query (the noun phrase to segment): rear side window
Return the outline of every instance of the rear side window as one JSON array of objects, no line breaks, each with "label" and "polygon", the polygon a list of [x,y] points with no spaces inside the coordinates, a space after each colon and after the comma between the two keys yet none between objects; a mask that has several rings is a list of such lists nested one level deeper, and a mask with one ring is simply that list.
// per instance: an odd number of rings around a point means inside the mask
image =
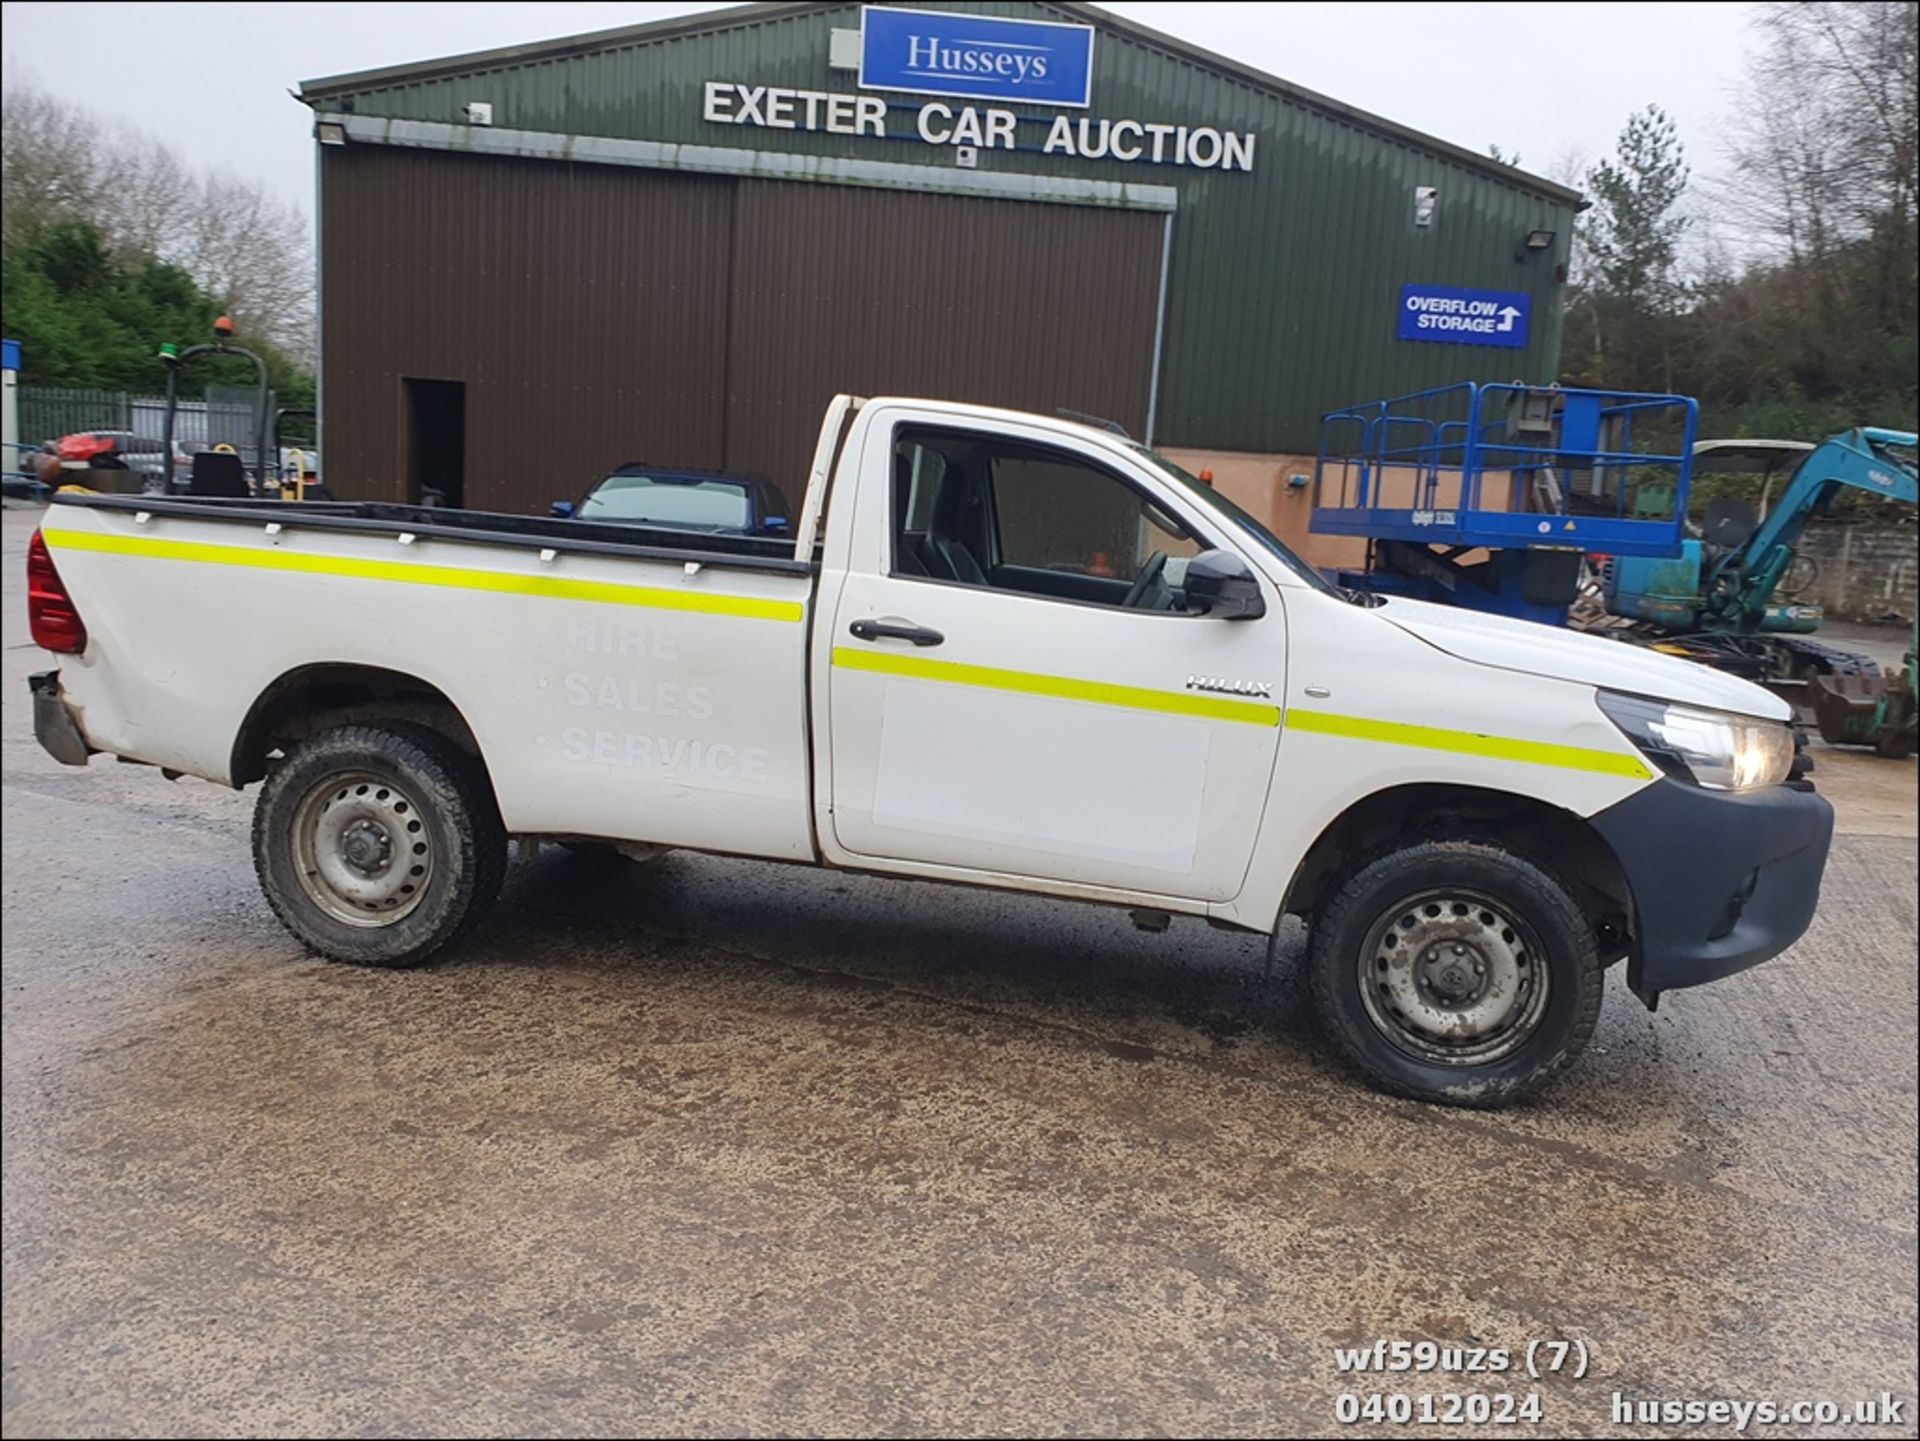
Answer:
[{"label": "rear side window", "polygon": [[744,485],[713,479],[676,479],[643,475],[620,475],[606,478],[585,500],[578,511],[578,518],[712,529],[747,529],[752,523],[750,500]]}]

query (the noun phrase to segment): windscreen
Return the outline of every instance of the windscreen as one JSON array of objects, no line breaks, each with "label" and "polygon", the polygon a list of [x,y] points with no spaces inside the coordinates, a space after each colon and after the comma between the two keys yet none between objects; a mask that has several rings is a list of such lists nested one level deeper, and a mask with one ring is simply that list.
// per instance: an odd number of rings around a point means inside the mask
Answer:
[{"label": "windscreen", "polygon": [[744,485],[719,479],[676,479],[638,474],[609,476],[585,499],[578,512],[579,519],[664,525],[713,530],[745,530],[750,527],[750,501]]},{"label": "windscreen", "polygon": [[1264,525],[1218,491],[1191,475],[1175,463],[1144,446],[1135,444],[1133,448],[1163,472],[1186,488],[1191,495],[1228,520],[1315,589],[1332,594],[1340,593],[1323,575],[1293,552]]}]

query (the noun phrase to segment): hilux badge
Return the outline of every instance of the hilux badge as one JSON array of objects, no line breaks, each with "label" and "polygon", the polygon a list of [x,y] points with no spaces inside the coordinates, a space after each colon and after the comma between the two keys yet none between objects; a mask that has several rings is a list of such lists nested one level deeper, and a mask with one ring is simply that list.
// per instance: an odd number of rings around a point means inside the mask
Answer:
[{"label": "hilux badge", "polygon": [[1192,690],[1216,692],[1233,695],[1271,699],[1271,684],[1265,682],[1196,675],[1189,675],[1185,688]]}]

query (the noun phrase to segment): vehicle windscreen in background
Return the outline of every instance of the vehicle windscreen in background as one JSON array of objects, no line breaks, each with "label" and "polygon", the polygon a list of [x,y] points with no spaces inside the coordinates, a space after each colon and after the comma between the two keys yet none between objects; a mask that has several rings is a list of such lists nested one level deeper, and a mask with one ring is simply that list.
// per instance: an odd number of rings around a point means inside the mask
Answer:
[{"label": "vehicle windscreen in background", "polygon": [[644,523],[711,529],[746,530],[750,524],[750,503],[746,490],[738,484],[714,480],[674,480],[642,475],[621,475],[608,477],[583,501],[577,518],[585,520]]}]

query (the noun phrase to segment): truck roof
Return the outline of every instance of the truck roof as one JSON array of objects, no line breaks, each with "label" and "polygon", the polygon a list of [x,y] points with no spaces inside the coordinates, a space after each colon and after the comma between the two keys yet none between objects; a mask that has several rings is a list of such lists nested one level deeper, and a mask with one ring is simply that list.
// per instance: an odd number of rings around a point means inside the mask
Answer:
[{"label": "truck roof", "polygon": [[933,409],[961,418],[986,422],[1018,422],[1081,437],[1093,437],[1109,443],[1128,445],[1136,443],[1124,430],[1109,423],[1096,423],[1056,413],[1042,413],[945,399],[893,395],[856,399],[860,406],[899,405]]}]

